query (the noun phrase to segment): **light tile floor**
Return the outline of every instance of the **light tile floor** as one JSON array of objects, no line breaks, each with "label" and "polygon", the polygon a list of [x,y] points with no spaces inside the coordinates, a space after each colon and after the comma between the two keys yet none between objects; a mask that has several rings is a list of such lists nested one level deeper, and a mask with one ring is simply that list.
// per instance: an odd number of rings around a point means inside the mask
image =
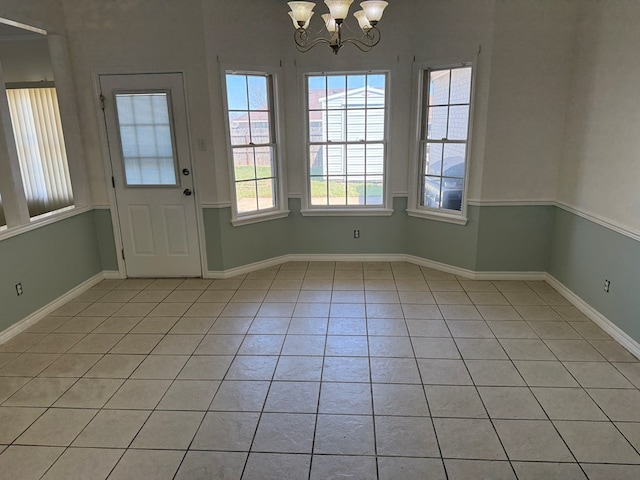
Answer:
[{"label": "light tile floor", "polygon": [[0,347],[0,471],[5,479],[332,479],[563,479],[639,479],[640,471],[640,363],[544,282],[472,281],[406,263],[291,263],[224,280],[138,279],[104,281]]}]

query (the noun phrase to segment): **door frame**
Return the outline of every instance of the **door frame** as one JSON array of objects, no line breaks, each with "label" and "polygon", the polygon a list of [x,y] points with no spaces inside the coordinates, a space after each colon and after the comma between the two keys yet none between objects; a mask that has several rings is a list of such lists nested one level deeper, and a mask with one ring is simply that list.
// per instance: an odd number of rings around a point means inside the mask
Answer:
[{"label": "door frame", "polygon": [[126,264],[123,255],[123,243],[115,188],[112,184],[113,170],[107,131],[105,115],[102,107],[100,77],[111,75],[130,76],[141,75],[180,74],[182,78],[182,94],[184,99],[186,116],[187,144],[194,187],[193,190],[196,218],[197,235],[199,246],[201,278],[206,278],[208,269],[207,254],[204,231],[204,222],[199,182],[197,180],[197,168],[193,154],[195,150],[192,141],[189,101],[186,84],[187,80],[185,71],[179,69],[168,71],[156,71],[142,70],[133,72],[128,70],[113,69],[107,72],[94,72],[92,76],[94,104],[98,123],[99,143],[103,161],[103,168],[108,199],[108,205],[93,205],[93,209],[110,209],[111,220],[114,236],[115,253],[119,271],[106,273],[111,278],[127,278]]}]

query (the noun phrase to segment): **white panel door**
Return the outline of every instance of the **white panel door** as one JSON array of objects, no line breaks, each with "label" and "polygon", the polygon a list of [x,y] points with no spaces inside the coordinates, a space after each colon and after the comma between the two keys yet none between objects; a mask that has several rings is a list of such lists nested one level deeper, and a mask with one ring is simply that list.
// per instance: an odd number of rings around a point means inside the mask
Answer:
[{"label": "white panel door", "polygon": [[126,271],[128,277],[157,277],[198,276],[202,274],[196,207],[193,192],[193,180],[182,75],[178,73],[164,74],[116,75],[100,75],[100,82],[111,161]]}]

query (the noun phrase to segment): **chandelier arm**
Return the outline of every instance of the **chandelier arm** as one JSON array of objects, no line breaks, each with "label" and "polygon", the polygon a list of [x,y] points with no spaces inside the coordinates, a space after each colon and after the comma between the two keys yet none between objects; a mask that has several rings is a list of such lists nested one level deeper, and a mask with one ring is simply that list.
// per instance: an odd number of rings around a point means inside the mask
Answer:
[{"label": "chandelier arm", "polygon": [[376,27],[373,27],[365,33],[360,39],[354,38],[347,38],[342,40],[342,44],[349,43],[355,46],[360,50],[364,52],[368,52],[380,42],[381,37],[380,32]]},{"label": "chandelier arm", "polygon": [[294,40],[297,49],[301,52],[306,52],[310,50],[317,45],[324,43],[329,44],[330,40],[321,37],[311,40],[306,30],[304,29],[299,29],[294,32]]}]

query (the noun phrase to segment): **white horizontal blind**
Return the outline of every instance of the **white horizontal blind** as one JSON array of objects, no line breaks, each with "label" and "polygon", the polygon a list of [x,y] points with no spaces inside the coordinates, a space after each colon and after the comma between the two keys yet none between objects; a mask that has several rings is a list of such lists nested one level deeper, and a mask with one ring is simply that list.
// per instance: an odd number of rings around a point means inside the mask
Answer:
[{"label": "white horizontal blind", "polygon": [[56,92],[55,88],[29,88],[25,89],[7,89],[7,95],[24,188],[30,216],[32,217],[73,205],[73,196],[67,160],[65,145]]}]

